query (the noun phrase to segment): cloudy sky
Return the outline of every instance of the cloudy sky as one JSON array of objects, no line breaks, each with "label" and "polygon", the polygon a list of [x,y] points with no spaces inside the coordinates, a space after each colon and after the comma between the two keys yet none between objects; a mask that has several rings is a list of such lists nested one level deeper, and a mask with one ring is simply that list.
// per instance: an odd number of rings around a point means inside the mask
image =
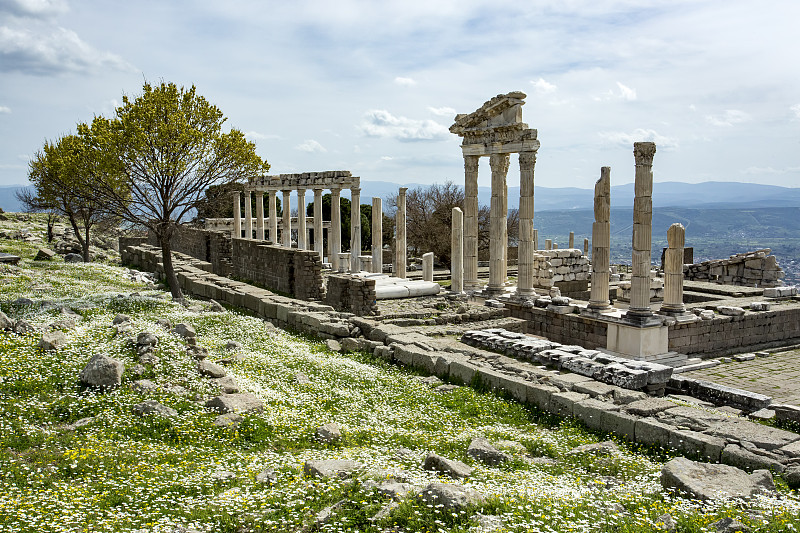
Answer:
[{"label": "cloudy sky", "polygon": [[[632,143],[640,139],[658,143],[654,166],[656,181],[743,181],[800,187],[800,3],[796,0],[663,0],[397,1],[162,1],[0,0],[0,185],[25,184],[28,158],[47,140],[75,131],[75,124],[99,115],[112,115],[123,94],[138,95],[144,80],[192,85],[228,117],[228,124],[246,132],[276,173],[347,169],[364,179],[404,183],[463,182],[463,165],[458,138],[447,131],[456,113],[469,113],[496,94],[519,90],[528,94],[523,116],[530,127],[538,129],[541,145],[535,173],[538,186],[592,188],[602,166],[611,165],[613,184],[633,181]],[[480,185],[489,185],[488,161],[481,161]],[[514,157],[508,185],[519,183]]]}]

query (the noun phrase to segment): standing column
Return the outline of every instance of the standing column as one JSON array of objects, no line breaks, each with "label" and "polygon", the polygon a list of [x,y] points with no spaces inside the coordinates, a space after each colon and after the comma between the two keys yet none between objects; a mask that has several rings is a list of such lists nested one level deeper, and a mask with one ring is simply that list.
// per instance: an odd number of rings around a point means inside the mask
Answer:
[{"label": "standing column", "polygon": [[634,143],[635,169],[635,193],[633,214],[632,257],[631,297],[630,306],[626,316],[635,319],[644,319],[653,314],[650,308],[650,286],[652,219],[652,188],[653,184],[652,163],[656,148],[655,142],[638,142]]},{"label": "standing column", "polygon": [[428,252],[422,255],[423,281],[433,281],[433,270],[434,252]]},{"label": "standing column", "polygon": [[322,189],[318,189],[314,188],[314,211],[313,209],[314,216],[313,228],[314,234],[314,250],[319,254],[320,259],[324,261],[323,252],[322,203]]},{"label": "standing column", "polygon": [[590,255],[589,254],[589,240],[588,238],[584,238],[583,253],[586,256]]},{"label": "standing column", "polygon": [[534,230],[533,226],[534,210],[534,169],[536,158],[536,152],[523,152],[519,154],[520,178],[519,225],[518,281],[517,296],[528,297],[535,294],[534,285]]},{"label": "standing column", "polygon": [[241,194],[238,190],[233,193],[233,237],[239,239],[242,237],[241,217]]},{"label": "standing column", "polygon": [[383,254],[382,233],[382,219],[383,215],[382,208],[382,199],[379,197],[373,197],[372,202],[372,225],[371,229],[372,233],[372,272],[377,273],[382,273]]},{"label": "standing column", "polygon": [[333,270],[341,271],[342,265],[339,264],[340,260],[341,244],[341,218],[340,197],[341,189],[331,189],[331,220],[329,232],[329,239],[330,259]]},{"label": "standing column", "polygon": [[298,250],[305,250],[307,245],[306,242],[307,233],[306,222],[306,203],[305,201],[306,189],[298,189]]},{"label": "standing column", "polygon": [[291,190],[283,190],[283,196],[282,207],[283,211],[282,224],[281,243],[283,246],[291,248],[291,217],[290,200]]},{"label": "standing column", "polygon": [[395,266],[395,276],[399,278],[406,278],[406,261],[407,257],[406,250],[406,197],[407,187],[400,187],[397,199],[396,222]]},{"label": "standing column", "polygon": [[668,247],[665,253],[664,266],[665,283],[664,288],[665,294],[663,303],[660,309],[661,313],[678,315],[685,313],[685,306],[683,302],[683,268],[685,237],[685,227],[679,223],[674,223],[667,231]]},{"label": "standing column", "polygon": [[252,191],[246,191],[245,196],[245,239],[253,239],[252,228]]},{"label": "standing column", "polygon": [[463,242],[464,252],[464,289],[470,291],[479,289],[478,272],[478,182],[479,156],[464,155],[465,181],[464,224],[464,238]]},{"label": "standing column", "polygon": [[540,250],[539,249],[538,229],[533,229],[533,247],[534,251]]},{"label": "standing column", "polygon": [[574,232],[570,230],[568,244],[569,244],[568,248],[571,249],[575,248],[574,247]]},{"label": "standing column", "polygon": [[360,261],[361,249],[361,224],[360,201],[360,188],[354,186],[351,190],[351,237],[350,248],[351,252],[350,263],[350,268],[351,272],[359,272],[361,269]]},{"label": "standing column", "polygon": [[464,218],[463,213],[459,207],[453,207],[452,212],[451,256],[451,291],[457,293],[463,292],[464,288]]},{"label": "standing column", "polygon": [[551,250],[552,248],[552,240],[550,239],[546,239],[545,242],[545,250]]},{"label": "standing column", "polygon": [[588,306],[591,310],[599,311],[610,307],[609,295],[610,257],[610,167],[601,167],[601,178],[595,184],[594,210],[595,220],[592,229],[592,255],[591,294]]},{"label": "standing column", "polygon": [[257,191],[255,196],[256,204],[256,237],[258,241],[263,241],[265,236],[264,213],[264,195],[263,191]]},{"label": "standing column", "polygon": [[503,292],[505,287],[504,266],[504,248],[507,248],[507,236],[504,240],[507,228],[507,215],[506,179],[509,163],[509,154],[490,154],[490,166],[492,171],[490,217],[490,250],[489,273],[489,284],[486,291],[491,294],[499,294]]},{"label": "standing column", "polygon": [[276,190],[269,190],[269,239],[273,245],[277,245],[279,243],[278,239],[277,220],[277,213]]}]

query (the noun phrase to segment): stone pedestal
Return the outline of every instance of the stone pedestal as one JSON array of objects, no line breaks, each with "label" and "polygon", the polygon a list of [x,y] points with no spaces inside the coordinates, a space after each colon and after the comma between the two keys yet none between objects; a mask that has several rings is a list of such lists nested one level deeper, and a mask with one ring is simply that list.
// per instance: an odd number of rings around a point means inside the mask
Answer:
[{"label": "stone pedestal", "polygon": [[360,261],[360,266],[362,271],[369,272],[373,272],[372,262],[374,258],[370,255],[362,255],[359,257]]},{"label": "stone pedestal", "polygon": [[433,269],[434,255],[431,251],[422,255],[423,281],[433,281]]},{"label": "stone pedestal", "polygon": [[323,236],[322,209],[322,189],[314,189],[314,206],[313,210],[314,216],[313,228],[314,236],[314,249],[319,255],[321,260],[324,261],[323,246],[324,241]]},{"label": "stone pedestal", "polygon": [[252,220],[252,194],[249,190],[245,194],[245,239],[253,239]]},{"label": "stone pedestal", "polygon": [[535,295],[534,284],[534,263],[533,259],[536,248],[534,241],[534,169],[536,158],[536,152],[523,152],[519,154],[520,178],[519,225],[518,270],[518,278],[517,297],[529,297]]},{"label": "stone pedestal", "polygon": [[360,265],[361,245],[361,222],[360,199],[360,188],[351,188],[351,225],[350,248],[351,251],[350,266],[351,271],[358,272],[362,270]]},{"label": "stone pedestal", "polygon": [[406,278],[406,260],[407,256],[406,245],[406,196],[407,188],[401,186],[397,199],[396,224],[395,266],[395,276],[399,278]]},{"label": "stone pedestal", "polygon": [[594,311],[601,311],[610,308],[609,293],[610,267],[610,167],[601,167],[601,178],[595,184],[594,208],[595,221],[592,230],[592,243],[593,247],[592,256],[591,292],[588,308]]},{"label": "stone pedestal", "polygon": [[683,268],[685,237],[685,228],[679,223],[675,223],[667,231],[668,246],[664,259],[664,300],[660,309],[661,314],[680,315],[687,311],[683,302]]},{"label": "stone pedestal", "polygon": [[[333,270],[340,270],[341,265],[339,265],[341,248],[341,189],[331,189],[331,222],[329,234],[329,247],[330,251],[329,256]],[[343,268],[348,268],[350,262],[348,258],[347,263]]]},{"label": "stone pedestal", "polygon": [[451,292],[460,293],[464,291],[464,218],[463,213],[459,207],[453,207],[452,212],[451,254]]},{"label": "stone pedestal", "polygon": [[339,252],[337,259],[338,268],[334,270],[336,270],[339,272],[347,272],[350,263],[349,258],[350,254],[346,252]]},{"label": "stone pedestal", "polygon": [[463,254],[464,282],[464,289],[470,291],[480,289],[478,278],[478,180],[479,156],[464,155],[465,181],[464,222]]},{"label": "stone pedestal", "polygon": [[278,235],[277,210],[276,191],[269,191],[269,240],[275,245],[279,245]]},{"label": "stone pedestal", "polygon": [[284,190],[283,192],[282,209],[282,221],[281,244],[286,247],[291,247],[291,215],[290,200],[291,190]]},{"label": "stone pedestal", "polygon": [[383,214],[382,207],[382,199],[378,197],[373,197],[372,202],[372,258],[371,263],[372,267],[369,271],[376,273],[382,273],[383,258],[382,227]]},{"label": "stone pedestal", "polygon": [[263,241],[265,237],[264,205],[264,196],[263,192],[257,192],[255,196],[256,204],[256,240]]},{"label": "stone pedestal", "polygon": [[607,350],[636,358],[659,355],[668,353],[668,326],[659,326],[639,327],[621,323],[613,323],[608,324],[607,337]]},{"label": "stone pedestal", "polygon": [[633,144],[636,165],[635,178],[635,191],[633,219],[631,297],[630,306],[626,316],[629,320],[640,322],[653,314],[650,308],[651,252],[652,222],[652,193],[653,181],[652,164],[657,145],[652,142],[638,142]]},{"label": "stone pedestal", "polygon": [[233,193],[233,237],[238,239],[242,238],[241,214],[241,193],[237,191]]},{"label": "stone pedestal", "polygon": [[509,154],[490,154],[490,166],[492,171],[490,217],[490,238],[489,283],[485,291],[490,295],[504,293],[506,279],[504,275],[506,269],[505,262],[507,250],[507,191],[506,179],[509,163]]},{"label": "stone pedestal", "polygon": [[305,199],[306,193],[306,189],[298,189],[298,249],[301,250],[306,249],[307,245],[306,208],[306,203]]}]

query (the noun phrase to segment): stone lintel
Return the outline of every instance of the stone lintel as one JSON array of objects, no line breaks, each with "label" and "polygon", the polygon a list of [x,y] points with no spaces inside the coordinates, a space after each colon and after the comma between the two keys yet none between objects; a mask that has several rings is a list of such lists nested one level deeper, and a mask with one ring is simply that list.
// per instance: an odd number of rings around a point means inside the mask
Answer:
[{"label": "stone lintel", "polygon": [[492,154],[530,152],[535,152],[540,148],[540,143],[536,138],[513,141],[505,143],[474,144],[462,145],[462,151],[464,156],[488,156]]},{"label": "stone lintel", "polygon": [[324,189],[338,189],[360,187],[360,177],[350,175],[350,171],[326,171],[324,172],[312,172],[292,174],[284,174],[259,177],[246,184],[245,190],[267,191],[272,190],[276,191],[319,188]]}]

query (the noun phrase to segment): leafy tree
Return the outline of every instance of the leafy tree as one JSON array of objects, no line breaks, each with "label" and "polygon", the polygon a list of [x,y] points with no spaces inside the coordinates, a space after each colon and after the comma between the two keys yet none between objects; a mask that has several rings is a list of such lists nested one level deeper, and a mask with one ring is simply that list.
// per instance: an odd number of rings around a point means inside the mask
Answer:
[{"label": "leafy tree", "polygon": [[114,120],[96,117],[91,125],[79,124],[79,132],[98,154],[102,154],[105,166],[119,170],[99,177],[92,183],[97,197],[103,200],[111,211],[125,220],[145,227],[154,233],[162,250],[164,270],[173,298],[182,300],[182,293],[173,267],[170,241],[176,227],[198,204],[205,190],[210,186],[245,181],[266,172],[270,166],[255,153],[255,144],[248,141],[240,130],[232,128],[226,134],[222,129],[225,119],[221,111],[198,94],[194,86],[188,89],[164,82],[156,86],[145,82],[142,94],[134,98],[123,96],[123,105],[117,108]]}]

